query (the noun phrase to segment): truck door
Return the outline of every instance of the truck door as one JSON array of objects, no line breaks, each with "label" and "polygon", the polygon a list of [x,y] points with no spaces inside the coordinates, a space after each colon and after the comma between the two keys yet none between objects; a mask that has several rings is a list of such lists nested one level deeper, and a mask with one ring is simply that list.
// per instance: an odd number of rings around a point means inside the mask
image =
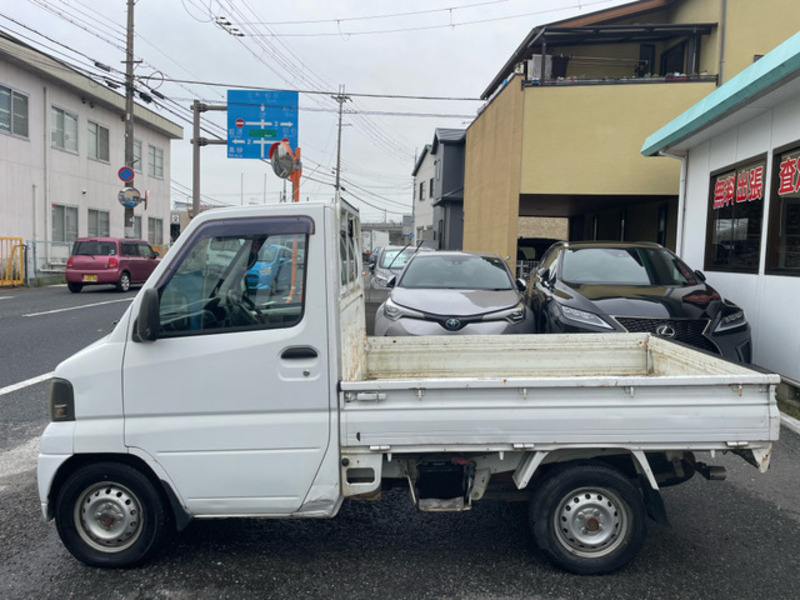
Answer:
[{"label": "truck door", "polygon": [[[312,218],[264,217],[210,221],[198,228],[184,244],[173,250],[177,252],[156,284],[159,296],[160,333],[154,342],[127,341],[123,369],[123,381],[126,445],[150,456],[163,468],[190,511],[195,515],[234,514],[288,514],[300,509],[331,443],[331,402],[336,400],[330,388],[324,267],[325,251],[320,232],[315,238]],[[286,265],[293,277],[288,288],[247,289],[244,277],[255,261],[262,246],[271,244],[292,249]],[[235,248],[231,253],[209,252],[215,245]]]}]

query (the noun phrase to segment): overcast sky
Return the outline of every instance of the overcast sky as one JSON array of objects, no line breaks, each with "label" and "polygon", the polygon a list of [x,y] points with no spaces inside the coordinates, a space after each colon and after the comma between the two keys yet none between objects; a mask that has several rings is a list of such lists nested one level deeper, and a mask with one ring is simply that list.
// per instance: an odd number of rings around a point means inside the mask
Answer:
[{"label": "overcast sky", "polygon": [[[477,99],[533,26],[624,4],[631,0],[295,0],[136,0],[134,55],[143,61],[136,69],[136,76],[168,99],[148,106],[184,128],[184,139],[171,143],[172,200],[191,201],[192,165],[190,105],[194,99],[224,105],[228,88],[235,86],[299,90],[299,143],[304,161],[300,200],[332,199],[337,142],[338,103],[330,97],[343,85],[351,100],[344,105],[341,162],[343,197],[361,209],[363,221],[399,220],[412,209],[412,169],[417,155],[432,140],[435,127],[467,128],[482,103],[475,100],[429,100],[416,97]],[[116,80],[124,75],[126,0],[3,0],[0,4],[0,27],[56,57],[99,75],[93,60],[113,67]],[[228,159],[225,146],[206,146],[202,151],[201,190],[204,200],[217,204],[278,203],[284,183],[260,160]],[[206,112],[203,118],[206,137],[226,136],[225,112]],[[244,36],[234,36],[215,22],[222,16]]]}]

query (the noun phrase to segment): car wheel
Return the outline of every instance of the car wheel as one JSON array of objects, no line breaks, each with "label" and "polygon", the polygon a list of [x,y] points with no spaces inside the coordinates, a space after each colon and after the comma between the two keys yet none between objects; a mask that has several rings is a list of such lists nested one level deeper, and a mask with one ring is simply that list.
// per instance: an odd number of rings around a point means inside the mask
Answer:
[{"label": "car wheel", "polygon": [[87,565],[102,567],[129,567],[143,562],[155,552],[166,530],[167,517],[161,497],[152,482],[143,474],[131,466],[109,462],[86,466],[74,472],[65,482],[58,494],[56,510],[56,523],[59,535],[65,546],[74,557]]},{"label": "car wheel", "polygon": [[130,288],[131,282],[129,273],[123,272],[121,275],[119,280],[116,285],[117,290],[121,292],[127,292]]},{"label": "car wheel", "polygon": [[578,464],[556,469],[544,478],[531,500],[530,517],[533,536],[538,547],[553,564],[565,570],[579,574],[601,574],[616,571],[630,562],[642,547],[646,534],[645,509],[641,493],[628,478],[616,469],[600,464]]},{"label": "car wheel", "polygon": [[83,285],[81,283],[75,282],[68,282],[67,285],[70,292],[75,293],[79,293],[82,289]]}]

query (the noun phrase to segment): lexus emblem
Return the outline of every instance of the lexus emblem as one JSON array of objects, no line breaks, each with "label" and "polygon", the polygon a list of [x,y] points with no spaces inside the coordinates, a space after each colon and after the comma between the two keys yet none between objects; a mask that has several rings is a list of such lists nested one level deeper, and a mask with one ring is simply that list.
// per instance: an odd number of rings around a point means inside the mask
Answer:
[{"label": "lexus emblem", "polygon": [[676,332],[674,328],[670,325],[664,324],[657,327],[655,331],[656,335],[662,338],[667,339],[674,339],[676,336]]},{"label": "lexus emblem", "polygon": [[461,322],[459,319],[451,318],[445,321],[445,328],[451,331],[457,331],[461,326]]}]

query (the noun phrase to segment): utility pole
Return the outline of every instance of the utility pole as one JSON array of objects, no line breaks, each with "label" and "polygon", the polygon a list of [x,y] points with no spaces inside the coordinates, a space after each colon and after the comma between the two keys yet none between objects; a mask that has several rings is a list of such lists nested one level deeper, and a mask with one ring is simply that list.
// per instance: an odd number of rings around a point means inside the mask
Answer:
[{"label": "utility pole", "polygon": [[337,154],[335,188],[337,200],[340,194],[340,176],[341,154],[342,123],[343,105],[345,101],[350,100],[350,98],[344,94],[345,85],[340,85],[338,94],[331,97],[339,103],[338,126]]},{"label": "utility pole", "polygon": [[[134,0],[127,0],[127,28],[126,51],[126,80],[125,137],[124,160],[126,166],[135,172],[134,167],[134,78],[133,74],[134,66],[133,35],[134,25]],[[134,237],[134,207],[124,206],[124,237],[129,238]],[[128,187],[134,187],[133,178],[128,183]]]},{"label": "utility pole", "polygon": [[227,105],[208,105],[203,103],[198,100],[194,100],[192,104],[193,120],[193,136],[191,141],[193,145],[193,167],[192,208],[192,218],[199,215],[201,205],[200,200],[201,196],[200,191],[200,147],[210,144],[227,145],[227,140],[220,140],[208,139],[201,137],[200,113],[207,111],[227,111]]}]

